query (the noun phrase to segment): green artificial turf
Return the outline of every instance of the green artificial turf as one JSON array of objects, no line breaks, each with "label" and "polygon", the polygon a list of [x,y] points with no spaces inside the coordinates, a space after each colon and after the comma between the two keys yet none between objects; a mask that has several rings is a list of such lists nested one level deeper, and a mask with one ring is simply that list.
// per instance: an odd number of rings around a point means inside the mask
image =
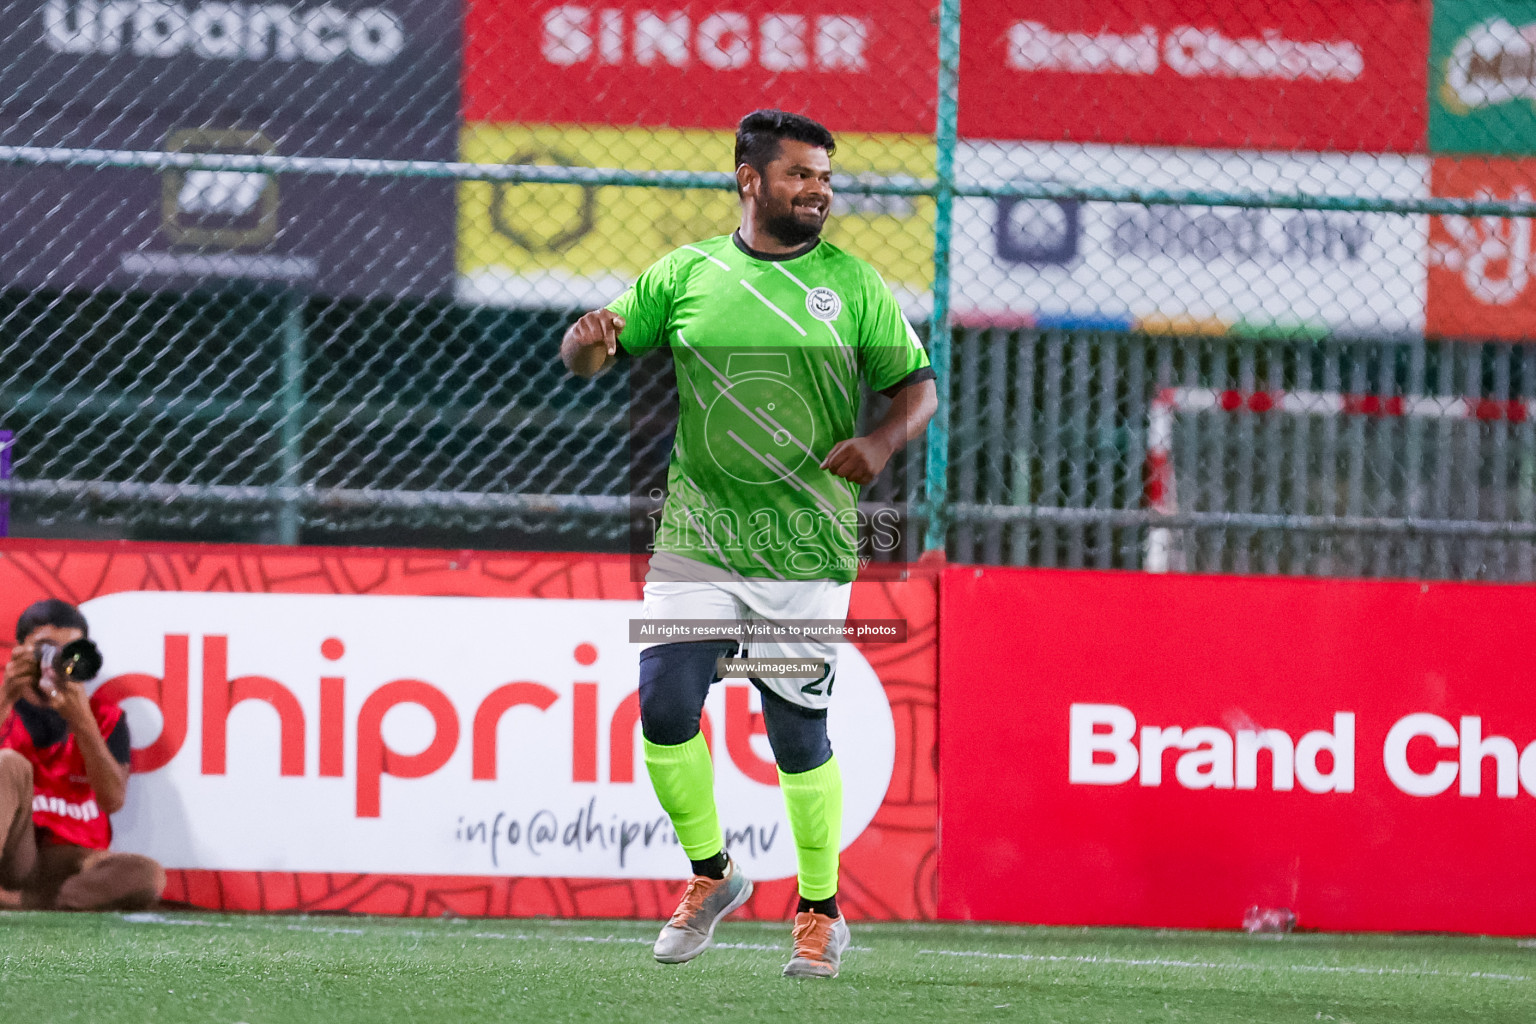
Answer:
[{"label": "green artificial turf", "polygon": [[688,966],[661,966],[649,957],[656,923],[619,921],[516,921],[216,916],[197,914],[83,915],[0,913],[0,1021],[266,1024],[512,1021],[782,1021],[847,1024],[869,1021],[1238,1022],[1348,1021],[1357,1024],[1531,1023],[1536,1020],[1536,943],[1465,937],[1289,935],[1281,938],[1215,933],[949,925],[856,924],[840,979],[790,981],[779,976],[788,948],[788,925],[725,923],[717,931],[718,946]]}]

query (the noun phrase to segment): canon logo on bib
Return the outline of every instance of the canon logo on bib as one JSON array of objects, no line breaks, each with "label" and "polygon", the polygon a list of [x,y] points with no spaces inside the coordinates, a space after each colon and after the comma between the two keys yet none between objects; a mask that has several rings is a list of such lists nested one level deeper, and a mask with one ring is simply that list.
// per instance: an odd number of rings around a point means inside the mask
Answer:
[{"label": "canon logo on bib", "polygon": [[[119,845],[179,868],[637,878],[683,877],[688,866],[646,777],[639,736],[637,647],[628,644],[628,621],[640,615],[639,601],[132,592],[95,599],[83,606],[107,660],[100,687],[122,701],[133,734],[136,770],[127,809],[115,818]],[[702,725],[713,749],[721,817],[733,853],[756,878],[787,877],[795,872],[794,852],[755,691],[741,680],[714,686]],[[885,796],[896,755],[893,716],[874,670],[852,645],[841,648],[838,692],[828,724],[845,778],[845,847],[867,826]]]},{"label": "canon logo on bib", "polygon": [[347,10],[325,3],[308,8],[276,3],[224,3],[181,4],[159,0],[49,0],[42,12],[44,43],[57,53],[107,55],[122,54],[166,58],[188,53],[208,60],[295,61],[328,64],[348,56],[365,65],[384,65],[394,60],[404,50],[406,38],[402,19],[380,7]]}]

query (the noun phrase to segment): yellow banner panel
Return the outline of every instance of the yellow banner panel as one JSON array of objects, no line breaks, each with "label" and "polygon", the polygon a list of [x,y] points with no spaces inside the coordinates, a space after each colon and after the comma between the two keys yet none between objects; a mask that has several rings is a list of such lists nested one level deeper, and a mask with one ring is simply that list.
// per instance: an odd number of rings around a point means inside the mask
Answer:
[{"label": "yellow banner panel", "polygon": [[[470,182],[460,185],[457,258],[460,298],[468,302],[510,306],[597,306],[614,298],[647,266],[678,245],[733,231],[740,219],[735,194],[709,190],[678,190],[642,187],[591,187]],[[469,123],[462,131],[462,160],[472,162],[604,167],[639,171],[658,170],[715,171],[731,169],[733,134],[722,131]],[[931,200],[851,194],[838,195],[825,234],[826,239],[871,262],[910,310],[925,305],[931,282],[933,216]],[[935,157],[933,139],[921,135],[840,134],[833,167],[839,174],[932,177]]]}]

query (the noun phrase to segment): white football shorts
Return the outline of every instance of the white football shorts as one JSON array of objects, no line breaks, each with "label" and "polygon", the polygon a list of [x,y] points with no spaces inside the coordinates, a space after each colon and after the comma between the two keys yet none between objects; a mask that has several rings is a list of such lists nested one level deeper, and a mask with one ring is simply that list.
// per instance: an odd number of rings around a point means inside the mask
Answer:
[{"label": "white football shorts", "polygon": [[[667,552],[654,555],[643,591],[643,618],[647,620],[713,620],[722,623],[722,636],[736,640],[738,627],[752,624],[817,621],[844,623],[848,613],[853,584],[827,580],[787,581],[721,575],[723,571]],[[808,637],[801,639],[762,639],[745,636],[740,656],[755,659],[816,659],[826,662],[826,674],[820,679],[762,675],[753,677],[787,701],[812,709],[826,709],[836,678],[837,656],[842,643]],[[676,637],[655,639],[641,645],[647,647],[680,641]],[[708,639],[694,633],[689,640]]]}]

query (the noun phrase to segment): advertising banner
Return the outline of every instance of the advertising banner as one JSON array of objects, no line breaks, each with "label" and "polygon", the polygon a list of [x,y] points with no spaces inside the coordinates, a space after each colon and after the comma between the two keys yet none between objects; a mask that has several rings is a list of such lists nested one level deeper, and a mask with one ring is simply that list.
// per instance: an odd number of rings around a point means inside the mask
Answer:
[{"label": "advertising banner", "polygon": [[775,0],[699,0],[661,5],[647,0],[605,0],[598,2],[467,0],[463,112],[472,121],[727,128],[754,108],[775,107],[810,114],[836,131],[922,133],[934,130],[937,32],[927,0],[830,0],[812,7]]},{"label": "advertising banner", "polygon": [[[224,909],[324,909],[423,914],[665,916],[689,865],[648,781],[639,746],[637,653],[628,624],[640,615],[639,591],[623,558],[20,543],[0,547],[0,619],[49,594],[78,602],[106,659],[99,688],[122,702],[134,736],[134,769],[126,808],[114,818],[115,848],[153,856],[171,871],[169,898]],[[936,783],[933,774],[936,579],[856,587],[853,616],[905,619],[910,643],[844,648],[829,726],[845,777],[844,898],[859,917],[931,917]],[[702,725],[714,755],[722,822],[732,854],[760,887],[748,913],[777,918],[794,903],[795,854],[755,691],[744,679],[715,686]]]},{"label": "advertising banner", "polygon": [[[27,167],[0,166],[0,213],[9,228],[9,244],[0,250],[0,279],[32,287],[188,288],[240,284],[346,296],[434,295],[453,288],[454,186],[445,181],[204,171]],[[214,121],[194,115],[175,119],[157,114],[140,119],[92,117],[56,142],[139,150],[346,157],[364,150],[389,157],[416,156],[385,125],[353,124],[341,130],[332,124],[311,122],[258,126],[242,117]],[[0,126],[0,144],[34,144],[39,136],[27,121]]]},{"label": "advertising banner", "polygon": [[[677,246],[733,231],[740,219],[737,196],[723,191],[466,183],[460,187],[458,255],[461,299],[480,305],[596,307],[617,297],[645,268]],[[729,171],[734,134],[721,131],[469,123],[463,128],[463,161],[622,167],[629,170]],[[824,235],[828,240],[873,263],[909,310],[926,297],[932,274],[932,203],[902,197],[837,195]],[[935,157],[931,137],[840,133],[833,167],[839,174],[931,177]]]},{"label": "advertising banner", "polygon": [[[36,0],[5,6],[0,15],[0,86],[8,100],[0,122],[0,142],[7,145],[314,157],[453,160],[457,150],[460,41],[456,5],[439,0],[354,0],[302,5]],[[12,239],[0,259],[0,279],[33,287],[182,288],[233,281],[351,296],[439,294],[452,289],[454,190],[450,181],[203,171],[91,170],[17,164],[0,169],[0,207]]]},{"label": "advertising banner", "polygon": [[418,139],[420,148],[449,143],[457,109],[460,44],[459,5],[451,0],[328,0],[321,2],[234,4],[205,0],[21,0],[0,6],[0,95],[17,110],[68,106],[76,115],[148,108],[177,116],[235,110],[261,127],[265,121],[383,122],[394,126],[398,137]]},{"label": "advertising banner", "polygon": [[1355,3],[1345,0],[1131,0],[1110,4],[1063,4],[1033,1],[967,6],[962,24],[960,130],[964,137],[1268,149],[1422,152],[1425,136],[1425,77],[1430,3],[1426,0]]},{"label": "advertising banner", "polygon": [[[1298,210],[966,198],[956,203],[954,280],[956,313],[964,322],[1013,324],[1086,324],[1157,331],[1340,332],[1372,337],[1423,331],[1427,219],[1415,216]],[[1057,182],[1069,186],[1417,198],[1428,193],[1428,162],[1424,157],[1330,153],[1300,154],[975,141],[962,143],[956,164],[965,181],[1002,185],[1016,179]]]},{"label": "advertising banner", "polygon": [[1434,4],[1429,73],[1429,148],[1435,153],[1536,154],[1536,10],[1525,0],[1439,0]]},{"label": "advertising banner", "polygon": [[[1443,216],[1430,219],[1427,313],[1426,329],[1431,335],[1482,340],[1524,341],[1536,334],[1536,247],[1533,243],[1533,221],[1529,218]],[[1435,158],[1432,170],[1432,194],[1437,197],[1531,202],[1536,195],[1536,160]]]},{"label": "advertising banner", "polygon": [[1439,583],[1230,578],[966,568],[947,571],[942,588],[944,704],[939,748],[942,806],[941,917],[1055,924],[1234,928],[1250,906],[1291,909],[1302,928],[1529,934],[1536,919],[1536,893],[1521,851],[1536,825],[1536,713],[1530,699],[1525,637],[1536,606],[1534,588]]}]

